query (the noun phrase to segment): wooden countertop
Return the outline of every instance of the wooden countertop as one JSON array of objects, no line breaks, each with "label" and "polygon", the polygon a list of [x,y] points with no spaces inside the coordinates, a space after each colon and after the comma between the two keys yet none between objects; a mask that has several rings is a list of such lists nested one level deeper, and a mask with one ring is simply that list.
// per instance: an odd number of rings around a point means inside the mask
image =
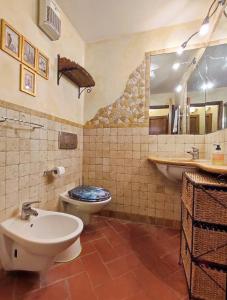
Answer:
[{"label": "wooden countertop", "polygon": [[203,159],[194,160],[185,158],[170,158],[150,156],[148,159],[150,161],[154,163],[164,164],[171,165],[194,167],[208,172],[218,174],[227,175],[227,166],[223,165],[219,166],[220,165],[213,165],[211,161]]}]

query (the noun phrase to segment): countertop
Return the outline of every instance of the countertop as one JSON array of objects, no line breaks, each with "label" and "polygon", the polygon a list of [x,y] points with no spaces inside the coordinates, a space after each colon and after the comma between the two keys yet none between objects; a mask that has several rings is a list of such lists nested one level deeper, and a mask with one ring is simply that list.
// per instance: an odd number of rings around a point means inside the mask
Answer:
[{"label": "countertop", "polygon": [[148,160],[155,163],[171,165],[195,167],[202,170],[212,173],[218,174],[227,175],[227,166],[225,165],[216,165],[212,164],[212,162],[208,160],[202,159],[195,160],[191,159],[183,158],[171,158],[163,157],[149,156]]}]

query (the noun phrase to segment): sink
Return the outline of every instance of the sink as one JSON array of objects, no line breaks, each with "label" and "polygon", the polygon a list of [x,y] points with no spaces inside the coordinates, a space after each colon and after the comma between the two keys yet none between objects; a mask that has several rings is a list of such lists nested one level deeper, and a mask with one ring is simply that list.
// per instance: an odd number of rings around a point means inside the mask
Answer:
[{"label": "sink", "polygon": [[171,181],[174,182],[179,183],[182,179],[183,173],[189,171],[195,171],[201,164],[210,165],[211,165],[211,161],[204,159],[198,159],[194,160],[190,158],[186,158],[185,157],[181,158],[151,158],[151,159],[156,165],[159,171],[166,177]]},{"label": "sink", "polygon": [[72,245],[79,237],[83,229],[83,224],[81,220],[75,216],[57,212],[53,212],[37,209],[38,216],[33,216],[28,220],[22,220],[19,216],[6,220],[0,224],[0,255],[3,266],[6,270],[18,270],[41,271],[46,269],[54,262],[55,257]]},{"label": "sink", "polygon": [[156,165],[159,171],[172,182],[178,183],[183,180],[182,179],[183,173],[189,171],[195,171],[196,169],[196,167],[192,167],[188,166],[180,165],[157,163],[156,161]]},{"label": "sink", "polygon": [[184,162],[191,162],[192,160],[193,159],[183,158],[170,158],[167,160],[171,161]]},{"label": "sink", "polygon": [[166,158],[150,156],[148,160],[155,164],[160,172],[171,181],[179,183],[182,179],[183,173],[187,171],[194,171],[197,169],[201,169],[201,170],[215,174],[223,175],[227,175],[227,166],[225,165],[214,165],[211,160],[203,159],[193,159],[182,157],[184,158],[176,158],[170,157],[172,158]]},{"label": "sink", "polygon": [[204,159],[197,159],[193,161],[196,163],[201,163],[205,164],[212,165],[212,162],[208,160]]}]

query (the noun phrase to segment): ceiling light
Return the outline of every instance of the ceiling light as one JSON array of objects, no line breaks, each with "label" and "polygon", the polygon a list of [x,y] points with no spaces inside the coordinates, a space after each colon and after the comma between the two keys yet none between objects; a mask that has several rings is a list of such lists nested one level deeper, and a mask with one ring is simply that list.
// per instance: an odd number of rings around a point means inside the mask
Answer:
[{"label": "ceiling light", "polygon": [[175,89],[176,92],[179,93],[181,92],[183,88],[182,85],[179,84]]},{"label": "ceiling light", "polygon": [[179,56],[182,55],[183,51],[184,53],[184,48],[181,46],[182,47],[178,48],[177,53]]},{"label": "ceiling light", "polygon": [[182,54],[184,51],[187,45],[188,41],[185,41],[180,47],[177,51],[178,56],[179,55],[183,55]]},{"label": "ceiling light", "polygon": [[209,21],[209,17],[207,16],[204,20],[202,25],[199,31],[199,34],[202,36],[206,35],[209,31],[210,27]]},{"label": "ceiling light", "polygon": [[214,86],[214,84],[210,81],[206,82],[205,84],[205,82],[202,84],[201,89],[204,90],[208,90],[213,88]]},{"label": "ceiling light", "polygon": [[[199,34],[202,36],[206,35],[209,31],[210,27],[210,21],[218,9],[220,5],[224,6],[226,4],[226,0],[213,0],[213,1],[203,22],[200,28],[200,30],[192,34],[181,46],[177,51],[178,56],[179,55],[183,55],[182,54],[187,46],[187,45],[192,38],[198,34]],[[227,13],[224,11],[225,16],[227,17]]]},{"label": "ceiling light", "polygon": [[214,87],[214,83],[213,83],[209,81],[207,84],[207,88],[210,89],[212,89]]},{"label": "ceiling light", "polygon": [[172,67],[173,70],[177,71],[179,69],[180,65],[180,63],[178,62],[176,63],[174,63]]}]

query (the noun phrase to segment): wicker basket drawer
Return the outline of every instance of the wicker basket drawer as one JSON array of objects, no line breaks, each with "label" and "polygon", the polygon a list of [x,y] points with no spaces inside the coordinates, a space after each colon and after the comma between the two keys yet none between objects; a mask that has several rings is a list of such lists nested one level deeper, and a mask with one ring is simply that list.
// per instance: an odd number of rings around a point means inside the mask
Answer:
[{"label": "wicker basket drawer", "polygon": [[[193,256],[205,260],[215,263],[223,265],[227,265],[227,232],[205,229],[201,227],[193,226],[193,229],[192,228],[192,219],[184,205],[182,205],[182,224],[183,228],[186,238],[187,242]],[[192,237],[192,230],[194,236]],[[192,239],[193,238],[193,246],[192,243]]]},{"label": "wicker basket drawer", "polygon": [[[209,267],[200,266],[191,261],[190,252],[188,248],[183,234],[182,236],[182,240],[181,255],[184,268],[189,289],[191,291],[192,299],[215,300],[226,300],[226,273],[218,271],[217,270],[208,268]],[[191,281],[191,286],[190,284]]]},{"label": "wicker basket drawer", "polygon": [[193,185],[184,174],[183,178],[182,187],[182,200],[187,208],[190,212],[191,213],[192,213],[193,201],[194,186]]},{"label": "wicker basket drawer", "polygon": [[185,237],[182,233],[181,240],[181,256],[185,272],[187,283],[189,288],[190,284],[190,276],[191,260],[190,253],[186,242]]},{"label": "wicker basket drawer", "polygon": [[197,185],[193,182],[185,175],[183,179],[182,194],[182,200],[190,213],[196,220],[206,222],[227,225],[227,191],[220,188],[216,188],[206,185],[201,184]]}]

